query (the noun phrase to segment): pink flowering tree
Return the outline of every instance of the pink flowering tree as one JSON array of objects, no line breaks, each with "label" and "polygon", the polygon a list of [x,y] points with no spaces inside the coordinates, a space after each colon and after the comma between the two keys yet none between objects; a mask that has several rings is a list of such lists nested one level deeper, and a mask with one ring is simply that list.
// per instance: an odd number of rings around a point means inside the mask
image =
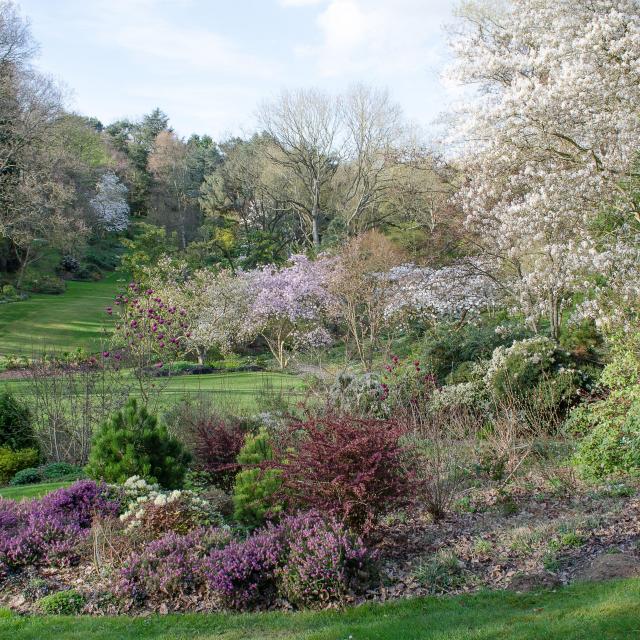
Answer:
[{"label": "pink flowering tree", "polygon": [[148,376],[154,367],[159,369],[185,351],[184,344],[189,336],[189,327],[186,310],[167,302],[157,294],[154,289],[145,289],[136,283],[131,283],[125,293],[117,295],[113,306],[106,309],[108,315],[117,315],[113,339],[114,352],[103,352],[103,357],[124,358],[131,365],[138,381],[140,394],[146,405],[149,399],[149,391]]},{"label": "pink flowering tree", "polygon": [[331,296],[327,287],[328,278],[332,262],[327,258],[320,258],[313,261],[302,255],[294,255],[288,266],[280,268],[270,265],[248,272],[240,277],[246,278],[251,302],[249,306],[246,321],[246,330],[248,334],[259,335],[263,337],[281,369],[285,369],[293,354],[305,347],[318,348],[319,344],[326,345],[330,343],[332,337],[322,327],[322,320],[331,303]]}]

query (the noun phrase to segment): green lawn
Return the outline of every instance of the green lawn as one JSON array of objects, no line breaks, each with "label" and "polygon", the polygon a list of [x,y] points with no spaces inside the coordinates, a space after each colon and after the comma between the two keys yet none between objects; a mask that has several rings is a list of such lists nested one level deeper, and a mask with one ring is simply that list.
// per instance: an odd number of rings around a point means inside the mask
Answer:
[{"label": "green lawn", "polygon": [[0,488],[0,497],[8,499],[17,500],[38,498],[57,489],[70,485],[72,481],[57,481],[30,485],[16,486],[11,486]]},{"label": "green lawn", "polygon": [[[149,384],[155,384],[161,394],[160,405],[165,408],[183,396],[203,394],[211,395],[220,405],[221,409],[256,409],[256,403],[260,396],[282,396],[286,398],[301,392],[303,382],[298,376],[276,372],[238,372],[236,373],[220,373],[201,375],[185,375],[168,378],[149,379]],[[28,398],[30,394],[30,381],[23,379],[0,381],[0,389],[7,389],[19,397]],[[132,395],[137,395],[136,386],[132,385]]]},{"label": "green lawn", "polygon": [[263,614],[154,616],[143,618],[117,617],[19,617],[5,612],[0,619],[0,637],[15,640],[146,640],[378,640],[629,640],[640,638],[640,579],[605,583],[582,583],[558,591],[531,595],[499,592],[444,598],[413,599],[380,605],[368,605],[339,612],[269,613]]},{"label": "green lawn", "polygon": [[64,351],[71,351],[81,347],[89,351],[95,351],[99,349],[104,327],[108,324],[108,317],[105,313],[105,308],[110,305],[121,284],[118,282],[119,274],[112,274],[103,280],[95,282],[68,282],[66,292],[59,295],[35,294],[25,301],[10,304],[0,305],[0,354],[4,355],[17,354],[30,356],[45,349],[54,349]]}]

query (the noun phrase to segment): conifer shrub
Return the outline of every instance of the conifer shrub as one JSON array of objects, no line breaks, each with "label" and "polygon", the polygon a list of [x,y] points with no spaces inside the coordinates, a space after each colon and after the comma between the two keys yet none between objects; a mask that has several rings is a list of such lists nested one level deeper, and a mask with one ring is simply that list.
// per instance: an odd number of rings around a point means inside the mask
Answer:
[{"label": "conifer shrub", "polygon": [[273,467],[274,454],[268,431],[263,427],[256,435],[248,437],[238,456],[237,460],[242,469],[236,476],[235,480],[233,497],[234,507],[234,517],[238,523],[251,528],[257,527],[264,523],[266,519],[275,517],[281,512],[283,507],[278,498],[282,483],[282,470]]},{"label": "conifer shrub", "polygon": [[169,434],[164,426],[158,424],[157,417],[151,414],[134,399],[130,399],[124,408],[113,415],[101,425],[94,438],[86,472],[91,477],[114,483],[123,483],[127,478],[137,475],[168,488],[179,488],[183,482],[190,456],[181,443]]}]

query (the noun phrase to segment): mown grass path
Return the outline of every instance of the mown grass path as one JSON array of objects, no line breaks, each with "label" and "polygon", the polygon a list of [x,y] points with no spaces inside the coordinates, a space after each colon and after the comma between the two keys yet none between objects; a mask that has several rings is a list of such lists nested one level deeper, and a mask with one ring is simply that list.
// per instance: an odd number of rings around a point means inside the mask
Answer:
[{"label": "mown grass path", "polygon": [[0,354],[5,355],[19,354],[29,356],[46,350],[72,351],[80,347],[90,351],[99,350],[104,328],[108,326],[109,320],[104,309],[111,304],[121,284],[119,274],[112,274],[103,280],[95,282],[68,282],[66,291],[60,295],[35,294],[25,301],[0,305]]},{"label": "mown grass path", "polygon": [[236,615],[212,614],[153,616],[142,618],[120,617],[19,617],[6,612],[0,618],[0,638],[15,640],[263,640],[628,640],[640,639],[640,579],[602,583],[581,583],[561,590],[531,595],[499,592],[442,598],[415,599],[378,605],[367,605],[336,612],[273,613]]}]

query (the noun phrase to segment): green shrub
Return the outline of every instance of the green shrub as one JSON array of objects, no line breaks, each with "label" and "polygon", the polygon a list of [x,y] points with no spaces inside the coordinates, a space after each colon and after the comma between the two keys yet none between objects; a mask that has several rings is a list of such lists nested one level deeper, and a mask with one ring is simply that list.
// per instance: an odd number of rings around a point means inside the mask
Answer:
[{"label": "green shrub", "polygon": [[606,386],[607,397],[598,401],[580,406],[573,410],[566,425],[567,431],[584,436],[578,445],[575,461],[586,476],[600,478],[619,473],[640,475],[640,335],[633,334],[613,338],[611,348],[612,359],[602,372],[601,383]]},{"label": "green shrub", "polygon": [[31,420],[31,414],[27,406],[21,402],[8,392],[4,390],[0,395],[0,447],[7,447],[15,450],[27,448],[36,448],[36,442]]},{"label": "green shrub", "polygon": [[55,463],[50,463],[42,467],[41,471],[42,475],[45,480],[53,480],[71,477],[79,477],[83,474],[83,470],[79,467],[65,462],[53,462]]},{"label": "green shrub", "polygon": [[[474,322],[460,327],[452,323],[439,323],[425,336],[423,358],[429,370],[433,372],[440,383],[444,383],[448,375],[452,374],[464,363],[474,362],[490,358],[495,348],[510,345],[516,340],[520,340],[532,335],[521,323],[511,320],[504,314],[482,316]],[[467,380],[451,379],[448,383],[466,382]]]},{"label": "green shrub", "polygon": [[238,523],[251,528],[257,527],[264,523],[265,519],[276,515],[282,511],[282,506],[277,500],[276,496],[282,485],[281,471],[277,469],[265,468],[264,463],[273,460],[273,453],[268,433],[263,427],[256,435],[248,437],[237,458],[239,464],[245,468],[236,475],[233,497],[234,509],[234,517]]},{"label": "green shrub", "polygon": [[28,467],[17,472],[13,477],[9,483],[14,486],[42,483],[43,477],[41,469],[32,467]]},{"label": "green shrub", "polygon": [[549,375],[556,371],[558,367],[567,364],[567,356],[558,350],[556,344],[551,340],[545,337],[540,336],[513,343],[511,347],[499,347],[494,350],[484,379],[487,386],[497,397],[504,397],[511,394],[519,396],[528,394],[541,380],[545,374]]},{"label": "green shrub", "polygon": [[6,484],[19,471],[37,465],[39,458],[39,453],[36,449],[28,448],[15,451],[6,447],[0,447],[0,484]]},{"label": "green shrub", "polygon": [[74,590],[67,590],[58,592],[45,596],[37,601],[37,607],[42,613],[52,615],[76,615],[80,613],[86,604],[86,600],[83,595]]},{"label": "green shrub", "polygon": [[130,399],[125,407],[102,424],[94,438],[86,473],[91,477],[114,483],[123,483],[127,478],[137,475],[168,488],[174,488],[182,486],[190,457],[180,442],[169,434],[164,426],[158,424],[156,416],[150,415],[145,406],[139,406],[135,399]]},{"label": "green shrub", "polygon": [[24,289],[33,293],[60,294],[64,293],[66,286],[65,281],[61,278],[49,275],[33,275],[26,279],[23,284]]}]

